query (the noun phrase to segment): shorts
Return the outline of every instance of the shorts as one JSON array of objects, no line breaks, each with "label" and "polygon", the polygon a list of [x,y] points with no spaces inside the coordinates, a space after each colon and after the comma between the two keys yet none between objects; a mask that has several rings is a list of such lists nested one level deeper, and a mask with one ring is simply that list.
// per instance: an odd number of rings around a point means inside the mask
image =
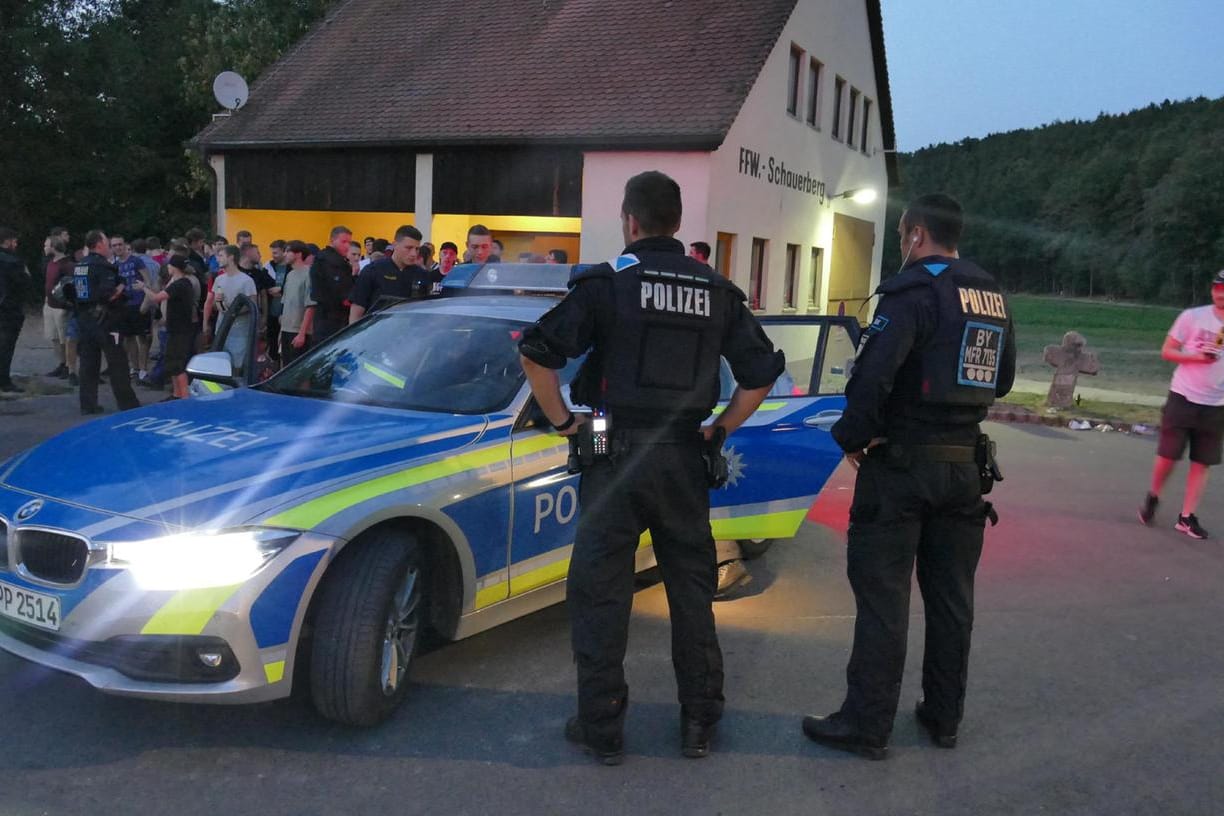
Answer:
[{"label": "shorts", "polygon": [[80,335],[79,326],[77,319],[75,315],[71,315],[67,318],[65,335],[68,341],[77,341]]},{"label": "shorts", "polygon": [[124,337],[135,336],[151,336],[152,315],[142,312],[139,306],[126,305],[118,327],[119,334]]},{"label": "shorts", "polygon": [[166,340],[163,362],[163,369],[165,376],[175,376],[185,373],[187,363],[193,352],[195,337],[193,333],[169,333]]},{"label": "shorts", "polygon": [[67,310],[57,308],[44,304],[43,311],[43,331],[45,339],[54,344],[63,344],[68,340],[67,327],[69,316]]},{"label": "shorts", "polygon": [[1174,392],[1170,392],[1168,399],[1162,411],[1162,420],[1158,451],[1160,457],[1173,460],[1180,460],[1188,447],[1191,461],[1202,465],[1213,466],[1221,463],[1224,452],[1224,406],[1209,406],[1197,404]]}]

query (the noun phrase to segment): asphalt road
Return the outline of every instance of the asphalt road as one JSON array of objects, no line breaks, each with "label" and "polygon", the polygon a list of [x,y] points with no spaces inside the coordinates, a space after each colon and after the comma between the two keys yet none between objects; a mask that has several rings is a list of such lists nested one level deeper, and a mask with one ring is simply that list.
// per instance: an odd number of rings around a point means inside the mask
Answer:
[{"label": "asphalt road", "polygon": [[[425,655],[414,666],[415,689],[399,715],[378,730],[357,731],[322,723],[300,702],[237,708],[176,706],[104,697],[73,678],[0,656],[0,813],[187,814],[543,813],[996,814],[1218,814],[1224,811],[1224,684],[1224,542],[1194,542],[1171,531],[1180,485],[1168,496],[1157,527],[1144,530],[1134,518],[1155,446],[1150,439],[995,424],[1008,479],[996,493],[1002,524],[990,532],[978,579],[977,621],[966,717],[956,751],[936,749],[923,738],[909,712],[920,685],[922,615],[915,591],[905,691],[888,761],[872,762],[822,749],[801,737],[800,714],[830,712],[841,702],[854,608],[844,577],[844,526],[849,474],[839,471],[797,539],[777,544],[757,563],[748,596],[716,607],[727,664],[727,710],[715,754],[701,762],[680,758],[663,588],[652,585],[636,594],[628,668],[631,686],[626,763],[617,769],[598,766],[563,743],[561,729],[575,702],[564,604]],[[49,409],[1,418],[0,455],[78,419]],[[1203,523],[1224,530],[1224,490],[1218,482],[1203,501]]]}]

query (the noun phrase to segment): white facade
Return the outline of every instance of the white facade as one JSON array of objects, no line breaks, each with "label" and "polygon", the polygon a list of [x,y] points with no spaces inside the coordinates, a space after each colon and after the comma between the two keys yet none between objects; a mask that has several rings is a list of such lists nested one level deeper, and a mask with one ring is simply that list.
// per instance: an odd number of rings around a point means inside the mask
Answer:
[{"label": "white facade", "polygon": [[[761,312],[823,312],[829,308],[829,284],[834,255],[834,214],[865,220],[857,240],[868,240],[873,227],[875,244],[859,248],[864,263],[868,254],[871,262],[858,288],[869,293],[879,282],[888,183],[871,42],[865,4],[860,0],[800,0],[721,146],[713,152],[586,153],[584,166],[582,261],[597,262],[617,255],[622,247],[618,210],[625,180],[639,171],[658,169],[680,182],[685,210],[678,238],[687,244],[701,239],[714,247],[718,233],[732,235],[729,276],[745,291],[750,291],[753,239],[766,240]],[[797,114],[787,112],[792,47],[800,49]],[[809,124],[810,85],[809,68],[812,58],[821,63],[816,126]],[[786,305],[787,245],[796,246],[797,264],[793,308]],[[840,140],[833,140],[835,78],[844,79]],[[835,195],[865,188],[877,192],[875,203],[861,204]],[[851,88],[859,93],[851,145],[846,141]],[[870,101],[865,152],[862,139],[864,99]],[[813,248],[820,248],[820,268],[813,269]],[[813,306],[808,306],[814,281],[817,295]]]}]

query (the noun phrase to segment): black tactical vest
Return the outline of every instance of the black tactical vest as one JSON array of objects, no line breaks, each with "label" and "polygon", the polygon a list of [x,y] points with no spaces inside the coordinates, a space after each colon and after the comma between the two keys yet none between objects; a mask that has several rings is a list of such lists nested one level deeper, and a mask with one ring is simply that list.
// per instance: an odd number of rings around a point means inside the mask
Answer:
[{"label": "black tactical vest", "polygon": [[[912,285],[927,284],[935,292],[938,306],[938,324],[934,334],[923,348],[915,350],[920,368],[920,401],[929,404],[987,407],[994,402],[1001,367],[1009,314],[1008,306],[994,278],[971,262],[955,259],[933,258],[920,263],[910,272]],[[893,280],[899,283],[908,275],[904,273]],[[887,283],[880,291],[889,289]]]},{"label": "black tactical vest", "polygon": [[610,277],[614,294],[614,320],[603,348],[596,346],[595,355],[601,362],[603,405],[611,410],[628,409],[639,415],[653,412],[662,422],[681,415],[707,417],[720,395],[720,356],[729,299],[738,296],[735,288],[706,265],[678,253],[645,251],[590,268],[574,278],[576,282],[588,277]]}]

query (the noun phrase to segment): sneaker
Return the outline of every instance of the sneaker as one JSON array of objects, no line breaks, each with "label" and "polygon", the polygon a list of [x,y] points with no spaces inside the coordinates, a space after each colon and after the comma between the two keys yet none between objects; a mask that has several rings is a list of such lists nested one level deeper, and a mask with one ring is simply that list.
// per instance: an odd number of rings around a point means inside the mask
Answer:
[{"label": "sneaker", "polygon": [[1185,534],[1189,537],[1202,540],[1208,538],[1208,532],[1201,527],[1195,514],[1187,515],[1179,515],[1175,529]]},{"label": "sneaker", "polygon": [[1155,495],[1148,493],[1139,511],[1139,520],[1145,525],[1150,525],[1155,515],[1157,507],[1159,503],[1159,498]]},{"label": "sneaker", "polygon": [[714,598],[718,600],[726,599],[735,589],[750,582],[751,578],[741,559],[736,559],[718,565],[717,582]]},{"label": "sneaker", "polygon": [[49,378],[53,378],[62,379],[67,377],[69,372],[65,364],[60,364],[54,369],[47,373],[45,376]]}]

